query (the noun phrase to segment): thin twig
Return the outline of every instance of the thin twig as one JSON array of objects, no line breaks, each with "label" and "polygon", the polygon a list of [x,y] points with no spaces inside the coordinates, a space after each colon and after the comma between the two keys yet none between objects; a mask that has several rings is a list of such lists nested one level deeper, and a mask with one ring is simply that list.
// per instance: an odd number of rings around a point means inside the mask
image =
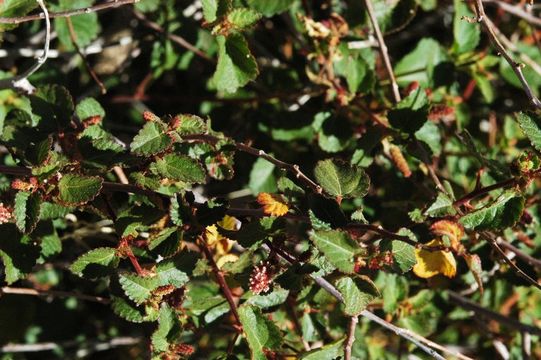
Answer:
[{"label": "thin twig", "polygon": [[479,232],[480,236],[486,240],[487,240],[491,247],[497,251],[501,255],[503,259],[516,273],[530,284],[541,290],[541,285],[534,279],[527,274],[521,269],[510,259],[509,259],[505,253],[498,244],[497,239],[490,233],[485,231],[483,232]]},{"label": "thin twig", "polygon": [[[406,329],[401,328],[390,323],[385,320],[380,318],[368,310],[364,310],[360,315],[392,331],[399,336],[411,342],[417,346],[423,351],[434,358],[440,360],[445,360],[444,358],[429,346],[433,346],[433,342],[425,338]],[[322,277],[310,275],[314,282],[343,304],[344,299],[341,293],[330,283]],[[267,246],[273,250],[280,256],[287,261],[291,263],[297,262],[293,255],[269,242],[267,242]],[[447,353],[457,356],[457,353],[438,344],[438,347]],[[465,360],[473,360],[459,353],[463,358]]]},{"label": "thin twig", "polygon": [[521,65],[513,60],[505,48],[501,43],[495,30],[495,26],[487,16],[484,10],[482,0],[475,0],[474,3],[477,15],[477,20],[482,26],[488,35],[492,43],[497,50],[505,59],[511,67],[519,80],[530,102],[537,108],[541,109],[541,101],[535,96],[533,91],[523,74]]},{"label": "thin twig", "polygon": [[347,340],[345,344],[344,355],[344,359],[347,360],[351,360],[352,348],[353,344],[355,340],[355,332],[358,322],[358,316],[351,316],[347,336]]},{"label": "thin twig", "polygon": [[43,1],[44,0],[36,0],[43,12],[43,16],[45,20],[46,26],[45,40],[43,53],[32,66],[21,74],[18,75],[11,78],[0,81],[0,89],[12,88],[16,90],[21,91],[27,94],[31,94],[35,91],[35,87],[29,82],[28,78],[34,73],[46,62],[49,53],[51,36],[51,30],[50,15]]},{"label": "thin twig", "polygon": [[71,292],[56,290],[40,290],[29,288],[6,287],[8,286],[0,288],[0,294],[12,294],[32,296],[55,297],[60,298],[64,298],[73,297],[81,300],[95,302],[103,304],[107,304],[111,301],[108,299],[103,297],[81,294]]},{"label": "thin twig", "polygon": [[496,5],[508,13],[523,19],[529,23],[536,26],[541,27],[541,18],[535,16],[525,10],[522,6],[514,5],[508,3],[500,0],[483,0],[484,3],[492,4]]},{"label": "thin twig", "polygon": [[479,316],[483,316],[496,321],[507,326],[520,331],[529,333],[535,335],[541,335],[541,328],[536,327],[531,325],[525,324],[515,319],[508,317],[489,309],[485,308],[470,300],[452,291],[448,290],[449,297],[450,301],[463,308],[470,310],[474,312]]},{"label": "thin twig", "polygon": [[386,71],[390,80],[395,103],[399,103],[401,99],[398,85],[395,78],[392,67],[389,57],[387,47],[384,41],[382,33],[377,20],[373,6],[371,0],[364,0],[365,5],[371,22],[374,30]]},{"label": "thin twig", "polygon": [[516,254],[517,257],[528,263],[533,266],[539,268],[537,269],[541,269],[541,260],[539,260],[525,253],[510,243],[499,237],[496,240],[498,245]]},{"label": "thin twig", "polygon": [[92,68],[87,59],[85,55],[82,51],[77,42],[77,36],[75,31],[70,17],[68,17],[64,20],[66,20],[67,25],[71,42],[77,52],[81,58],[85,67],[92,78],[96,83],[100,89],[102,94],[106,94],[107,91],[103,83],[95,72]]},{"label": "thin twig", "polygon": [[237,326],[241,329],[241,324],[239,315],[237,309],[237,307],[230,288],[229,287],[222,272],[216,263],[205,240],[201,237],[199,237],[200,248],[209,262],[212,268],[217,281],[229,305],[231,311],[235,319]]},{"label": "thin twig", "polygon": [[[121,6],[126,5],[137,3],[140,0],[115,0],[108,2],[88,7],[69,10],[57,12],[52,12],[48,15],[50,18],[69,17],[80,15],[87,14]],[[40,20],[47,16],[44,12],[37,14],[30,15],[19,17],[0,17],[0,24],[18,24],[31,21]]]},{"label": "thin twig", "polygon": [[[299,165],[287,163],[277,159],[268,154],[263,150],[254,148],[245,144],[238,142],[234,144],[237,150],[241,151],[266,160],[280,168],[291,173],[313,191],[319,194],[323,193],[322,187],[316,183],[300,170]],[[194,141],[200,141],[210,143],[212,144],[220,141],[220,139],[211,135],[189,135],[183,136],[183,140]]]},{"label": "thin twig", "polygon": [[83,357],[91,353],[108,350],[115,347],[135,345],[143,341],[145,339],[138,337],[117,337],[107,340],[109,341],[77,341],[75,340],[57,343],[55,342],[49,342],[29,344],[9,344],[5,345],[0,348],[0,353],[17,353],[38,352],[55,350],[65,348],[69,348],[76,347],[80,349],[77,352],[78,357]]},{"label": "thin twig", "polygon": [[202,51],[190,43],[182,37],[178,35],[170,33],[165,29],[158,24],[147,19],[144,14],[143,14],[135,10],[133,12],[136,18],[140,20],[145,26],[155,31],[163,34],[170,40],[179,45],[187,50],[192,52],[196,55],[205,60],[213,63],[216,61],[210,57]]}]

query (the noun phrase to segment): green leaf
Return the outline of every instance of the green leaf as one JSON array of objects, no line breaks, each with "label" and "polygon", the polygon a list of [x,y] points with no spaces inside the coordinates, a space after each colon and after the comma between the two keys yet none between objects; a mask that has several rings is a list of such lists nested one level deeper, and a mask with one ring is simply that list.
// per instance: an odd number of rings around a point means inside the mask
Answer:
[{"label": "green leaf", "polygon": [[36,92],[29,97],[33,115],[37,120],[40,130],[52,133],[57,132],[59,128],[64,128],[69,126],[74,108],[73,98],[68,90],[62,86],[56,85],[48,85],[38,88]]},{"label": "green leaf", "polygon": [[317,181],[327,193],[334,196],[343,198],[352,197],[362,197],[366,195],[369,189],[370,181],[363,169],[357,166],[348,164],[341,161],[330,159],[318,161],[314,170],[314,174]]},{"label": "green leaf", "polygon": [[208,127],[204,120],[197,116],[188,114],[182,114],[176,116],[174,120],[178,121],[179,123],[176,130],[180,135],[195,135],[204,134],[208,132]]},{"label": "green leaf", "polygon": [[221,0],[202,0],[201,3],[202,3],[203,13],[204,19],[208,22],[214,22],[217,18],[218,2]]},{"label": "green leaf", "polygon": [[440,129],[438,127],[434,122],[430,121],[426,121],[420,129],[415,132],[415,137],[419,140],[427,144],[431,151],[433,155],[438,156],[440,155],[442,149]]},{"label": "green leaf", "polygon": [[521,217],[524,207],[525,201],[524,197],[518,195],[513,191],[506,191],[498,197],[495,201],[488,205],[482,204],[475,210],[460,218],[459,222],[467,229],[476,230],[491,230],[504,229],[513,226]]},{"label": "green leaf", "polygon": [[394,72],[396,74],[399,85],[404,86],[416,80],[423,87],[431,86],[433,79],[434,68],[439,64],[443,62],[447,59],[446,53],[441,46],[436,40],[429,38],[423,38],[417,45],[414,50],[402,58],[395,67]]},{"label": "green leaf", "polygon": [[14,208],[14,212],[17,228],[26,235],[32,232],[36,226],[39,220],[41,203],[42,199],[38,193],[32,193],[20,191],[15,195]]},{"label": "green leaf", "polygon": [[107,151],[111,151],[117,153],[124,151],[124,146],[110,133],[105,130],[99,125],[91,125],[86,128],[80,135],[82,140],[88,139],[94,148],[98,150]]},{"label": "green leaf", "polygon": [[101,105],[93,98],[86,98],[80,102],[76,107],[76,114],[79,119],[83,121],[88,118],[97,117],[101,118],[105,117],[105,111]]},{"label": "green leaf", "polygon": [[266,360],[265,350],[270,350],[277,349],[281,343],[282,336],[277,326],[263,314],[259,308],[251,305],[243,305],[238,308],[239,317],[250,348],[251,356],[251,360]]},{"label": "green leaf", "polygon": [[362,276],[353,276],[351,277],[343,277],[336,281],[335,285],[337,289],[342,295],[344,299],[344,313],[349,316],[359,316],[374,299],[380,297],[380,293],[374,283],[368,277]]},{"label": "green leaf", "polygon": [[169,179],[189,183],[205,183],[206,174],[201,164],[196,160],[184,155],[170,154],[158,159],[152,166],[153,171]]},{"label": "green leaf", "polygon": [[151,340],[153,351],[158,352],[164,352],[168,351],[172,339],[170,338],[173,336],[180,330],[180,323],[176,315],[174,310],[168,305],[163,302],[159,312],[158,323],[158,327],[152,335]]},{"label": "green leaf", "polygon": [[147,156],[156,154],[169,148],[172,143],[172,139],[167,134],[167,126],[160,121],[154,121],[152,122],[147,122],[144,126],[134,138],[130,146],[131,150],[134,154]]},{"label": "green leaf", "polygon": [[[405,273],[411,270],[416,263],[415,250],[414,246],[402,241],[396,240],[388,240],[386,239],[381,242],[381,251],[389,251],[392,253],[394,261],[394,267],[396,267],[399,272]],[[400,235],[407,236],[413,241],[417,241],[415,236],[410,230],[402,228],[398,233]]]},{"label": "green leaf", "polygon": [[384,285],[382,289],[383,308],[386,313],[393,314],[398,308],[399,302],[404,299],[408,292],[409,286],[408,280],[405,278],[396,274],[390,273],[382,273],[380,274],[384,274]]},{"label": "green leaf", "polygon": [[76,261],[72,263],[70,267],[70,271],[75,274],[81,276],[90,268],[98,266],[99,267],[116,267],[119,260],[116,249],[108,247],[104,247],[102,248],[98,248],[91,250],[84,254],[78,257]]},{"label": "green leaf", "polygon": [[437,198],[424,213],[425,215],[433,217],[439,217],[449,215],[453,215],[457,213],[453,206],[453,200],[446,194],[442,192],[438,192]]},{"label": "green leaf", "polygon": [[217,67],[213,77],[214,82],[218,90],[230,93],[236,92],[237,89],[247,84],[250,80],[254,80],[257,76],[259,72],[256,61],[249,49],[245,38],[239,34],[232,34],[226,38],[220,35],[217,39],[219,50]]},{"label": "green leaf", "polygon": [[92,200],[100,193],[103,182],[103,178],[96,176],[85,176],[66,174],[61,179],[58,184],[59,194],[59,200],[66,205],[81,205]]},{"label": "green leaf", "polygon": [[14,224],[8,223],[0,226],[0,232],[3,236],[0,236],[0,258],[4,264],[5,281],[10,284],[20,279],[24,278],[27,274],[31,272],[39,256],[40,252],[39,246],[34,245],[34,241],[26,235],[22,235]]},{"label": "green leaf", "polygon": [[183,286],[188,283],[189,279],[186,273],[179,269],[181,266],[178,259],[168,259],[170,260],[161,261],[156,267],[156,272],[159,279],[159,286],[174,285],[177,289]]},{"label": "green leaf", "polygon": [[521,129],[530,141],[533,147],[539,151],[541,151],[541,118],[536,114],[532,112],[526,113],[521,112],[517,114],[517,120]]},{"label": "green leaf", "polygon": [[[90,44],[98,35],[101,29],[98,20],[98,16],[96,12],[91,12],[86,14],[70,17],[75,35],[76,42],[79,47],[84,47]],[[74,48],[70,34],[67,18],[58,17],[54,19],[55,27],[58,37],[58,38],[65,49],[69,50],[73,50]],[[52,8],[56,11],[58,11],[89,7],[94,4],[94,0],[60,0],[59,5]]]},{"label": "green leaf", "polygon": [[475,15],[463,1],[459,0],[454,0],[454,7],[455,9],[453,23],[453,33],[454,37],[453,50],[455,53],[459,54],[474,50],[478,44],[480,39],[480,24],[476,22],[472,23],[468,22],[464,17],[471,18],[469,19],[475,18]]},{"label": "green leaf", "polygon": [[150,306],[147,306],[143,308],[137,308],[131,304],[125,299],[117,296],[111,296],[111,306],[114,313],[128,321],[136,323],[139,323],[157,320],[159,316],[159,312],[154,308]]},{"label": "green leaf", "polygon": [[334,230],[323,230],[321,231],[312,231],[310,234],[310,238],[319,250],[324,254],[328,261],[341,271],[347,273],[353,273],[354,267],[355,256],[359,253],[361,249],[357,243],[345,232]]},{"label": "green leaf", "polygon": [[129,298],[137,304],[141,304],[147,300],[151,296],[153,291],[160,285],[160,279],[157,277],[144,277],[134,274],[127,273],[125,274],[119,274],[119,282],[126,295]]},{"label": "green leaf", "polygon": [[289,294],[289,290],[283,289],[277,286],[272,292],[264,295],[254,295],[249,298],[245,303],[259,307],[257,308],[265,309],[282,304],[286,301]]},{"label": "green leaf", "polygon": [[344,353],[344,348],[343,344],[346,338],[343,338],[332,343],[328,344],[316,349],[310,351],[301,355],[300,360],[317,360],[338,359],[342,357]]},{"label": "green leaf", "polygon": [[277,183],[276,178],[274,175],[275,165],[262,158],[258,158],[255,162],[250,173],[249,183],[248,185],[250,189],[254,195],[258,194],[261,192],[274,193],[277,189]]},{"label": "green leaf", "polygon": [[320,112],[315,115],[312,125],[313,129],[317,132],[318,145],[325,151],[331,153],[335,153],[344,150],[352,143],[351,134],[352,130],[349,121],[345,116],[339,115],[334,115],[329,112]]},{"label": "green leaf", "polygon": [[424,124],[427,120],[428,112],[428,99],[423,88],[420,87],[413,91],[399,103],[395,109],[389,111],[388,116],[389,123],[394,127],[409,134],[414,134],[423,127]]},{"label": "green leaf", "polygon": [[262,16],[258,12],[248,8],[236,8],[227,14],[227,19],[231,25],[240,30],[242,30],[255,24]]},{"label": "green leaf", "polygon": [[270,17],[276,14],[286,11],[294,2],[294,0],[275,0],[271,1],[265,0],[247,0],[249,7],[253,8],[267,17]]}]

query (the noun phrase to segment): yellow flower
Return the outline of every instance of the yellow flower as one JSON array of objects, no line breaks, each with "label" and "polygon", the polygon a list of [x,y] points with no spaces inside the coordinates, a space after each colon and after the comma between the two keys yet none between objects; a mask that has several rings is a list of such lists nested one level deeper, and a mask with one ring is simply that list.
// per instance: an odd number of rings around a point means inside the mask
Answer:
[{"label": "yellow flower", "polygon": [[266,193],[260,193],[257,198],[258,203],[263,206],[264,213],[267,215],[276,216],[282,216],[286,214],[289,209],[287,205],[282,198],[278,195]]},{"label": "yellow flower", "polygon": [[[419,277],[424,278],[429,278],[439,274],[441,274],[450,278],[456,276],[456,267],[457,267],[455,259],[452,253],[448,251],[430,251],[422,249],[416,249],[415,252],[417,263],[413,268],[414,273]],[[429,247],[434,247],[443,246],[441,239],[434,239],[425,245]]]}]

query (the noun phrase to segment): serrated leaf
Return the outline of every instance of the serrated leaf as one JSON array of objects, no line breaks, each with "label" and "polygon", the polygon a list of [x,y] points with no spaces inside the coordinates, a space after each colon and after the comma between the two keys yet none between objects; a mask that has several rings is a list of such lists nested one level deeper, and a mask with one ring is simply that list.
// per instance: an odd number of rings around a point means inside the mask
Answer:
[{"label": "serrated leaf", "polygon": [[77,275],[82,276],[85,271],[89,266],[93,265],[97,265],[107,267],[115,267],[118,263],[117,250],[114,248],[102,247],[104,248],[98,248],[91,250],[84,254],[78,257],[77,260],[72,263],[70,267],[71,272]]},{"label": "serrated leaf", "polygon": [[169,179],[176,181],[180,181],[192,184],[193,183],[205,183],[206,174],[201,164],[196,160],[184,155],[169,154],[159,159],[152,165],[153,171]]},{"label": "serrated leaf", "polygon": [[132,322],[136,323],[140,323],[150,321],[154,321],[158,318],[159,314],[157,310],[152,307],[136,308],[125,299],[117,296],[111,296],[111,306],[114,313],[126,320]]},{"label": "serrated leaf", "polygon": [[151,342],[153,347],[153,351],[158,352],[166,352],[170,345],[171,340],[170,339],[171,335],[174,335],[175,331],[180,329],[179,321],[174,311],[170,306],[163,302],[159,312],[158,323],[158,328],[154,332],[151,337]]},{"label": "serrated leaf", "polygon": [[354,270],[354,265],[355,257],[361,250],[358,244],[345,232],[334,230],[324,230],[320,231],[311,231],[310,238],[316,246],[325,256],[328,261],[341,271],[347,273],[352,273]]},{"label": "serrated leaf", "polygon": [[[399,269],[395,269],[403,273],[410,271],[417,262],[415,255],[415,250],[414,246],[402,241],[396,240],[382,240],[381,247],[381,251],[389,251],[393,254],[394,264]],[[400,235],[407,236],[413,241],[417,241],[416,237],[410,230],[406,229],[402,229],[397,233]]]},{"label": "serrated leaf", "polygon": [[14,213],[17,226],[21,232],[28,234],[32,232],[36,226],[39,220],[41,203],[42,201],[41,196],[37,193],[32,193],[20,191],[15,195],[14,208]]},{"label": "serrated leaf", "polygon": [[214,82],[218,90],[230,93],[234,92],[239,88],[247,84],[250,80],[254,80],[257,76],[259,72],[256,61],[249,49],[246,39],[240,34],[232,34],[226,38],[220,35],[217,38],[219,48],[218,61],[217,67],[213,77]]},{"label": "serrated leaf", "polygon": [[82,205],[92,200],[100,193],[103,182],[103,178],[96,176],[85,176],[66,174],[60,180],[58,184],[59,196],[59,200],[66,205]]},{"label": "serrated leaf", "polygon": [[348,164],[344,162],[331,159],[318,161],[314,170],[314,174],[317,181],[327,193],[334,196],[343,198],[352,197],[362,197],[366,195],[369,189],[370,181],[363,169],[357,166]]},{"label": "serrated leaf", "polygon": [[251,305],[243,305],[238,308],[239,317],[243,328],[243,330],[250,348],[251,356],[251,360],[266,360],[265,350],[270,350],[277,349],[281,343],[282,336],[277,326],[263,314],[259,308]]},{"label": "serrated leaf", "polygon": [[157,276],[151,277],[144,277],[134,274],[125,273],[127,274],[119,274],[119,282],[127,297],[129,298],[137,304],[141,304],[147,300],[151,296],[153,291],[160,285],[160,280]]},{"label": "serrated leaf", "polygon": [[442,192],[438,192],[437,198],[424,213],[426,216],[437,217],[456,214],[456,211],[453,206],[453,200],[449,196]]},{"label": "serrated leaf", "polygon": [[182,114],[176,116],[175,120],[179,122],[179,124],[176,130],[180,135],[189,135],[204,134],[208,131],[208,127],[205,121],[199,117],[194,115],[186,114]]},{"label": "serrated leaf", "polygon": [[181,270],[180,269],[181,264],[179,264],[177,259],[170,259],[160,262],[156,267],[156,271],[160,286],[171,285],[175,286],[177,289],[183,286],[190,280],[186,273]]},{"label": "serrated leaf", "polygon": [[343,277],[336,281],[335,285],[337,289],[342,295],[344,299],[344,313],[349,316],[359,316],[374,299],[380,297],[379,291],[373,282],[368,277],[362,276],[353,276],[351,277]]},{"label": "serrated leaf", "polygon": [[76,114],[79,119],[84,121],[86,119],[96,117],[103,118],[105,115],[105,111],[101,105],[93,98],[84,98],[76,107]]},{"label": "serrated leaf", "polygon": [[80,135],[81,139],[89,139],[94,148],[104,151],[112,151],[118,153],[124,151],[124,147],[112,134],[108,132],[98,125],[91,125],[86,128]]},{"label": "serrated leaf", "polygon": [[539,151],[541,151],[541,119],[537,114],[533,113],[525,113],[521,112],[517,114],[517,120],[521,129],[530,141],[533,147]]},{"label": "serrated leaf", "polygon": [[328,344],[316,349],[310,351],[301,355],[300,360],[316,360],[337,359],[343,356],[344,352],[344,348],[343,344],[346,338],[343,338],[332,343]]},{"label": "serrated leaf", "polygon": [[284,289],[277,287],[270,293],[262,295],[254,295],[248,298],[246,304],[254,305],[262,309],[268,308],[282,304],[286,301],[289,294],[289,290]]},{"label": "serrated leaf", "polygon": [[476,210],[473,211],[461,217],[459,221],[465,228],[475,230],[500,229],[504,229],[512,226],[519,220],[524,208],[525,201],[524,197],[518,195],[513,191],[506,191],[493,202],[489,205],[484,204]]},{"label": "serrated leaf", "polygon": [[236,8],[227,14],[227,19],[231,25],[240,30],[242,30],[254,24],[261,18],[261,14],[254,10],[247,8]]},{"label": "serrated leaf", "polygon": [[152,122],[147,122],[134,138],[130,146],[132,153],[139,155],[154,155],[167,149],[172,143],[172,139],[167,134],[167,126],[160,121],[154,121]]},{"label": "serrated leaf", "polygon": [[[0,13],[2,17],[9,18],[19,17],[25,15],[38,6],[37,2],[33,0],[5,0],[0,3]],[[0,44],[3,39],[3,35],[4,31],[11,29],[17,26],[16,24],[0,24]]]}]

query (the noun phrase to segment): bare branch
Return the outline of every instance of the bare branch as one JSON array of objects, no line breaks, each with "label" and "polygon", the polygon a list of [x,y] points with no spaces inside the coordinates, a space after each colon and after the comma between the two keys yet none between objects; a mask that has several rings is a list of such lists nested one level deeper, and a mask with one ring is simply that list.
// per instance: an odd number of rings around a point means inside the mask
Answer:
[{"label": "bare branch", "polygon": [[395,103],[399,103],[401,99],[398,85],[395,78],[390,60],[388,54],[388,50],[384,41],[382,33],[377,20],[373,6],[371,0],[364,0],[365,5],[371,22],[375,33],[376,37],[386,70],[390,80]]},{"label": "bare branch", "polygon": [[108,304],[110,300],[102,297],[82,294],[71,292],[55,290],[40,290],[28,288],[2,287],[0,290],[0,294],[12,294],[32,296],[53,297],[62,298],[73,297],[81,300],[95,302],[103,304]]},{"label": "bare branch", "polygon": [[358,316],[354,316],[350,318],[350,322],[347,335],[347,340],[345,344],[344,355],[345,360],[351,360],[352,347],[355,340],[355,333],[356,327],[358,323]]},{"label": "bare branch", "polygon": [[190,43],[182,37],[178,35],[169,33],[162,27],[158,24],[147,19],[144,14],[134,10],[133,12],[136,18],[140,20],[145,26],[153,30],[164,34],[170,40],[174,42],[187,50],[192,52],[196,55],[203,59],[213,63],[216,61],[202,51]]},{"label": "bare branch", "polygon": [[64,348],[78,347],[80,348],[77,352],[77,357],[83,357],[95,352],[108,350],[115,347],[135,345],[143,341],[143,338],[137,337],[118,337],[105,341],[88,341],[82,342],[73,340],[59,343],[54,342],[50,342],[30,344],[9,344],[5,345],[0,348],[0,353],[17,353],[36,352],[49,351]]},{"label": "bare branch", "polygon": [[[52,12],[48,14],[49,18],[70,17],[80,15],[87,14],[104,10],[119,7],[125,5],[137,3],[140,0],[114,0],[109,2],[88,7],[69,10],[58,12]],[[44,12],[37,14],[30,15],[19,17],[14,17],[8,18],[4,17],[0,17],[0,24],[16,24],[43,19],[47,16]]]},{"label": "bare branch", "polygon": [[521,18],[531,24],[536,26],[541,27],[541,18],[535,16],[528,12],[521,6],[515,5],[499,0],[483,0],[484,3],[492,4],[496,5],[505,11],[517,17]]},{"label": "bare branch", "polygon": [[541,101],[537,98],[523,74],[521,64],[514,61],[500,41],[496,32],[494,24],[491,21],[487,16],[484,10],[482,0],[475,0],[475,7],[477,15],[477,20],[482,26],[488,35],[493,45],[509,64],[520,82],[530,102],[537,108],[541,109]]},{"label": "bare branch", "polygon": [[485,308],[470,300],[454,292],[449,290],[448,292],[450,301],[461,307],[465,309],[471,310],[479,316],[483,316],[517,330],[535,335],[541,335],[541,328],[536,327],[531,325],[525,324],[517,320],[503,315],[489,309]]}]

